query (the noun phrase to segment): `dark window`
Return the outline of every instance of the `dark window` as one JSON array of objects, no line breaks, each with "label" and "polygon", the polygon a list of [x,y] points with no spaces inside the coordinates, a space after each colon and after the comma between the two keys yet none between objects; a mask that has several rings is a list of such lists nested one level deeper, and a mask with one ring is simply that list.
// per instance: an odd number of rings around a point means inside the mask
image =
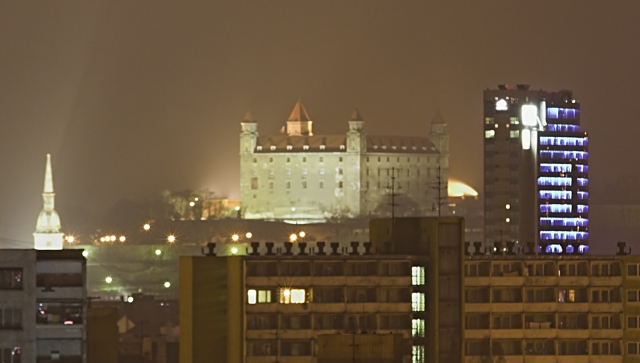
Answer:
[{"label": "dark window", "polygon": [[306,262],[285,262],[280,265],[280,276],[310,276],[310,263]]},{"label": "dark window", "polygon": [[22,319],[22,310],[15,308],[6,308],[0,310],[0,329],[19,329],[23,326],[21,325]]},{"label": "dark window", "polygon": [[0,290],[21,290],[22,288],[23,273],[21,268],[2,268],[0,271]]},{"label": "dark window", "polygon": [[251,177],[251,189],[258,189],[258,179],[257,177],[253,177],[252,179]]},{"label": "dark window", "polygon": [[21,363],[21,348],[19,347],[16,347],[12,348],[0,348],[0,363]]},{"label": "dark window", "polygon": [[380,264],[380,276],[408,276],[410,273],[410,266],[409,262],[385,262]]},{"label": "dark window", "polygon": [[82,303],[66,302],[62,303],[58,302],[41,302],[37,304],[36,321],[37,324],[62,324],[67,325],[82,324],[83,320],[83,310]]},{"label": "dark window", "polygon": [[317,276],[344,276],[344,266],[342,262],[315,262],[314,275]]},{"label": "dark window", "polygon": [[277,315],[271,314],[257,315],[251,314],[247,314],[247,330],[273,330],[278,328],[277,319]]},{"label": "dark window", "polygon": [[283,340],[281,343],[281,356],[311,356],[311,342],[306,340]]},{"label": "dark window", "polygon": [[377,275],[377,267],[376,262],[355,262],[351,263],[347,263],[347,275],[352,276],[373,276]]},{"label": "dark window", "polygon": [[409,329],[411,326],[411,320],[409,315],[401,314],[395,314],[391,315],[380,315],[380,329],[388,329],[392,330],[399,329]]},{"label": "dark window", "polygon": [[277,262],[247,262],[247,276],[278,276]]},{"label": "dark window", "polygon": [[291,330],[300,329],[311,329],[311,319],[309,315],[301,315],[297,314],[295,315],[282,315],[281,320],[281,329],[293,329]]},{"label": "dark window", "polygon": [[371,288],[361,287],[359,288],[348,288],[347,293],[348,303],[358,302],[377,302],[376,292],[376,288]]},{"label": "dark window", "polygon": [[43,273],[37,275],[36,281],[37,287],[83,287],[83,279],[81,274],[61,273]]},{"label": "dark window", "polygon": [[342,315],[330,314],[322,314],[314,316],[314,330],[331,329],[343,329],[343,319]]},{"label": "dark window", "polygon": [[247,340],[247,356],[274,356],[276,353],[276,340]]},{"label": "dark window", "polygon": [[411,302],[411,295],[408,288],[380,288],[380,297],[379,301],[382,302],[392,303]]}]

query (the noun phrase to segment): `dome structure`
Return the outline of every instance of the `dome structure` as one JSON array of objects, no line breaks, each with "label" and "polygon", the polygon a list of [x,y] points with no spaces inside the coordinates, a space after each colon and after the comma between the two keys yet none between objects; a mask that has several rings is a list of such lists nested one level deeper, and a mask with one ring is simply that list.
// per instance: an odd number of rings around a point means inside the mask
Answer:
[{"label": "dome structure", "polygon": [[469,197],[474,197],[474,198],[478,196],[478,192],[467,184],[454,180],[450,179],[448,185],[448,197],[456,197],[460,198]]}]

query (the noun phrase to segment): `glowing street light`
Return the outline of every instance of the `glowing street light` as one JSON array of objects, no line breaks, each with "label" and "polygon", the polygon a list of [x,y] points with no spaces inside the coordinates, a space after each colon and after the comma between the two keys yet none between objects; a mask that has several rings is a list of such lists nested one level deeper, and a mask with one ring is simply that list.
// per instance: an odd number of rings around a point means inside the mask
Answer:
[{"label": "glowing street light", "polygon": [[304,231],[300,231],[302,232],[299,232],[299,235],[302,239],[303,238],[307,235],[306,234]]},{"label": "glowing street light", "polygon": [[151,227],[149,223],[145,223],[143,226],[143,230],[148,231],[149,231]]},{"label": "glowing street light", "polygon": [[234,255],[236,255],[238,252],[238,248],[236,247],[232,247],[231,249],[231,253]]},{"label": "glowing street light", "polygon": [[135,299],[131,296],[130,295],[127,299],[128,304],[129,303],[132,303],[134,300]]},{"label": "glowing street light", "polygon": [[252,233],[251,232],[247,232],[245,236],[247,237],[245,238],[252,238]]},{"label": "glowing street light", "polygon": [[116,237],[115,235],[111,235],[110,237],[110,241],[114,242],[116,241]]},{"label": "glowing street light", "polygon": [[105,279],[105,281],[107,284],[111,284],[113,282],[113,278],[111,276],[107,276]]},{"label": "glowing street light", "polygon": [[240,206],[235,206],[235,208],[233,208],[237,211],[238,211],[240,210]]},{"label": "glowing street light", "polygon": [[167,282],[164,282],[164,286],[165,288],[169,288],[171,287],[171,283],[169,281],[165,281]]},{"label": "glowing street light", "polygon": [[87,258],[89,254],[90,253],[86,250],[85,249],[82,253],[83,257]]},{"label": "glowing street light", "polygon": [[105,237],[101,237],[100,240],[100,242],[105,242]]},{"label": "glowing street light", "polygon": [[126,237],[124,236],[120,236],[119,239],[120,242],[124,242],[126,241]]},{"label": "glowing street light", "polygon": [[176,237],[174,235],[170,235],[167,237],[167,241],[170,243],[174,243],[176,241]]},{"label": "glowing street light", "polygon": [[196,206],[195,205],[195,201],[194,203],[193,201],[188,204],[192,207]]},{"label": "glowing street light", "polygon": [[290,242],[295,242],[297,240],[297,236],[296,234],[292,234],[289,236]]},{"label": "glowing street light", "polygon": [[67,243],[74,243],[75,241],[75,237],[70,235],[66,236],[65,235],[65,239]]},{"label": "glowing street light", "polygon": [[155,255],[160,256],[162,253],[163,252],[159,249],[156,249],[155,251]]},{"label": "glowing street light", "polygon": [[239,239],[239,235],[237,234],[233,234],[231,238],[234,242],[237,242]]}]

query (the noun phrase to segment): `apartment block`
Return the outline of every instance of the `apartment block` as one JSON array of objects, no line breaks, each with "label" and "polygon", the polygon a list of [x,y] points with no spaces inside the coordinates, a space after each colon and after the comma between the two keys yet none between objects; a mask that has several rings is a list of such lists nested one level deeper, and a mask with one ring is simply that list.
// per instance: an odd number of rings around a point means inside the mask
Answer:
[{"label": "apartment block", "polygon": [[82,250],[31,250],[9,249],[0,251],[0,355],[3,363],[37,362],[86,363],[86,353],[85,304],[86,300],[85,277],[86,262],[82,254]]}]

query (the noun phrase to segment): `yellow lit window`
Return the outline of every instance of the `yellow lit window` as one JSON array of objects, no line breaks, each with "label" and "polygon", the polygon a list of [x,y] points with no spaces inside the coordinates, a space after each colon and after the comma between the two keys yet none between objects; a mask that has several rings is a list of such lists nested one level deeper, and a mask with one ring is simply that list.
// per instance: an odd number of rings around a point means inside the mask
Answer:
[{"label": "yellow lit window", "polygon": [[256,304],[257,302],[257,291],[253,289],[249,289],[247,293],[247,300],[248,304]]},{"label": "yellow lit window", "polygon": [[288,304],[305,303],[306,301],[306,290],[302,289],[282,288],[280,292],[280,303]]}]

